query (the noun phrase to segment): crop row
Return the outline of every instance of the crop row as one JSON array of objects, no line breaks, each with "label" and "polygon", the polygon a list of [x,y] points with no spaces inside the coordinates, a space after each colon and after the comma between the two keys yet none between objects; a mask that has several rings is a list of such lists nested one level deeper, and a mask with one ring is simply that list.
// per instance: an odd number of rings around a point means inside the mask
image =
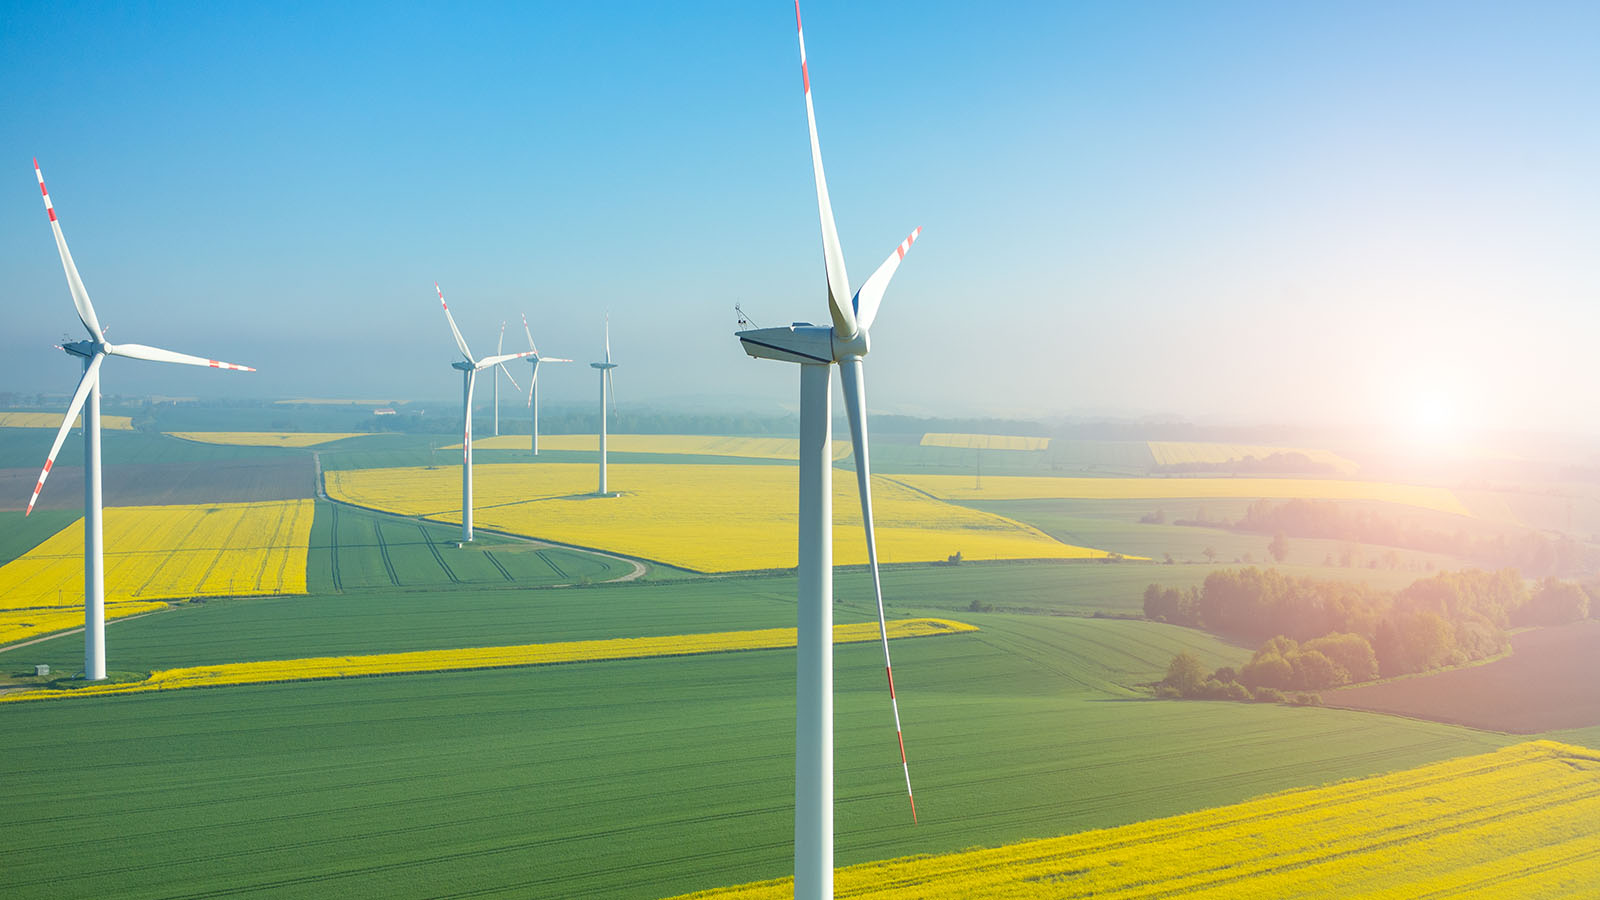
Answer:
[{"label": "crop row", "polygon": [[[129,615],[161,606],[156,600],[215,596],[306,593],[305,562],[314,506],[310,499],[248,503],[106,508],[104,516],[105,597],[108,617]],[[0,569],[0,636],[0,644],[43,632],[40,613],[74,611],[75,619],[64,624],[54,616],[51,629],[82,624],[83,568],[83,525],[80,519]],[[29,611],[30,627],[9,613]]]}]

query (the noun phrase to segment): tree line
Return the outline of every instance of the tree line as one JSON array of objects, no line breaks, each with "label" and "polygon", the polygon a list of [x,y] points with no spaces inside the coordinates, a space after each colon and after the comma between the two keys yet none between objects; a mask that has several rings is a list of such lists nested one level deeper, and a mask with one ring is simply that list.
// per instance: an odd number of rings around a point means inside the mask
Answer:
[{"label": "tree line", "polygon": [[1384,592],[1366,585],[1282,575],[1277,570],[1250,568],[1212,572],[1198,588],[1177,589],[1151,584],[1144,593],[1144,614],[1151,620],[1196,627],[1260,644],[1250,663],[1237,671],[1225,667],[1207,675],[1194,659],[1176,660],[1163,685],[1168,695],[1217,698],[1250,699],[1261,689],[1309,691],[1457,665],[1498,655],[1509,646],[1507,630],[1517,626],[1561,624],[1588,618],[1600,587],[1545,577],[1531,588],[1517,570],[1443,572],[1417,581],[1397,592]]}]

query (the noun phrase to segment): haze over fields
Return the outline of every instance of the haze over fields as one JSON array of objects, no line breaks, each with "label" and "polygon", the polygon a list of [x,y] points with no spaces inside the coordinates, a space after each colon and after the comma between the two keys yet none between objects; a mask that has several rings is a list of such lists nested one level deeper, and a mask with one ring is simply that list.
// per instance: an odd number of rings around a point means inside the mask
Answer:
[{"label": "haze over fields", "polygon": [[[873,406],[925,415],[1086,413],[1394,425],[1441,418],[1479,425],[1594,431],[1583,397],[1596,388],[1586,343],[1596,324],[1600,124],[1589,112],[1600,78],[1594,3],[1289,5],[1255,1],[1189,5],[1017,3],[1000,15],[951,1],[878,7],[820,1],[806,7],[814,93],[837,216],[857,283],[915,225],[927,230],[890,292],[873,347]],[[793,372],[745,360],[731,337],[736,300],[764,326],[826,315],[790,5],[770,3],[490,6],[354,4],[322,9],[4,4],[0,75],[19,88],[0,127],[0,267],[13,298],[0,344],[0,383],[23,392],[67,390],[75,371],[49,344],[76,332],[27,161],[40,158],[89,289],[116,340],[149,340],[258,366],[251,379],[208,378],[113,360],[107,382],[133,394],[451,398],[451,347],[430,288],[441,282],[475,350],[487,353],[500,323],[527,311],[547,352],[597,359],[602,311],[611,309],[621,402],[707,395],[770,407],[791,401]],[[587,399],[591,383],[572,369],[548,374],[548,401]]]}]

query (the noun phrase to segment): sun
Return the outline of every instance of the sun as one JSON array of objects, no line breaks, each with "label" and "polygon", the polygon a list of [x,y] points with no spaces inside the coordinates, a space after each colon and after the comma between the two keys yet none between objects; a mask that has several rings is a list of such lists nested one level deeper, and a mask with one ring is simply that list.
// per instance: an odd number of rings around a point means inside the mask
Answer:
[{"label": "sun", "polygon": [[1414,391],[1402,415],[1401,428],[1409,442],[1420,446],[1441,447],[1453,444],[1460,438],[1462,426],[1460,406],[1451,394],[1437,387],[1427,387]]}]

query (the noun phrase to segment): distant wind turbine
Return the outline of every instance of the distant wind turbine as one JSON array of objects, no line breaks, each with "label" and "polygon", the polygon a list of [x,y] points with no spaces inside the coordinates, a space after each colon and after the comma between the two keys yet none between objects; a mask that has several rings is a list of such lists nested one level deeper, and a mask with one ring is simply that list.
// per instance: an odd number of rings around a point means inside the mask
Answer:
[{"label": "distant wind turbine", "polygon": [[[493,423],[494,435],[498,437],[500,433],[499,420],[500,405],[499,394],[499,378],[502,373],[512,384],[515,389],[521,391],[520,386],[502,362],[496,366],[496,371],[493,377],[493,404],[494,408]],[[497,346],[497,354],[503,353],[504,332],[506,323],[502,320]]]},{"label": "distant wind turbine", "polygon": [[801,410],[799,452],[798,623],[795,848],[795,898],[832,898],[833,892],[832,550],[831,437],[831,380],[833,363],[839,365],[852,441],[869,563],[875,593],[891,703],[913,821],[916,815],[894,689],[872,515],[863,360],[869,349],[869,331],[888,283],[922,229],[914,230],[852,296],[829,198],[820,150],[797,0],[796,18],[832,327],[808,325],[743,330],[737,333],[748,355],[800,364]]},{"label": "distant wind turbine", "polygon": [[542,357],[538,352],[524,313],[522,319],[531,352],[529,359],[532,369],[528,399],[528,406],[531,412],[532,452],[534,456],[538,455],[539,430],[538,425],[538,408],[537,394],[539,367],[541,363],[570,363],[574,360],[564,358]]},{"label": "distant wind turbine", "polygon": [[605,325],[605,354],[604,361],[591,363],[591,367],[600,370],[600,416],[599,439],[599,479],[597,495],[607,496],[607,402],[609,393],[614,414],[615,404],[611,371],[618,366],[611,361],[611,352],[609,342],[609,317],[607,313]]},{"label": "distant wind turbine", "polygon": [[98,681],[106,678],[105,653],[104,587],[100,418],[100,370],[107,355],[242,371],[256,371],[248,367],[137,344],[109,344],[66,243],[36,158],[34,167],[69,288],[79,316],[91,339],[63,344],[60,349],[81,360],[84,370],[24,514],[30,515],[66,437],[81,411],[83,420],[85,493],[84,536],[85,592],[85,679]]},{"label": "distant wind turbine", "polygon": [[472,398],[477,371],[502,364],[507,361],[529,356],[531,352],[494,355],[478,360],[472,354],[453,318],[437,281],[436,290],[455,340],[464,358],[451,365],[463,373],[463,457],[462,480],[462,542],[473,541],[472,522],[473,507],[472,500]]}]

